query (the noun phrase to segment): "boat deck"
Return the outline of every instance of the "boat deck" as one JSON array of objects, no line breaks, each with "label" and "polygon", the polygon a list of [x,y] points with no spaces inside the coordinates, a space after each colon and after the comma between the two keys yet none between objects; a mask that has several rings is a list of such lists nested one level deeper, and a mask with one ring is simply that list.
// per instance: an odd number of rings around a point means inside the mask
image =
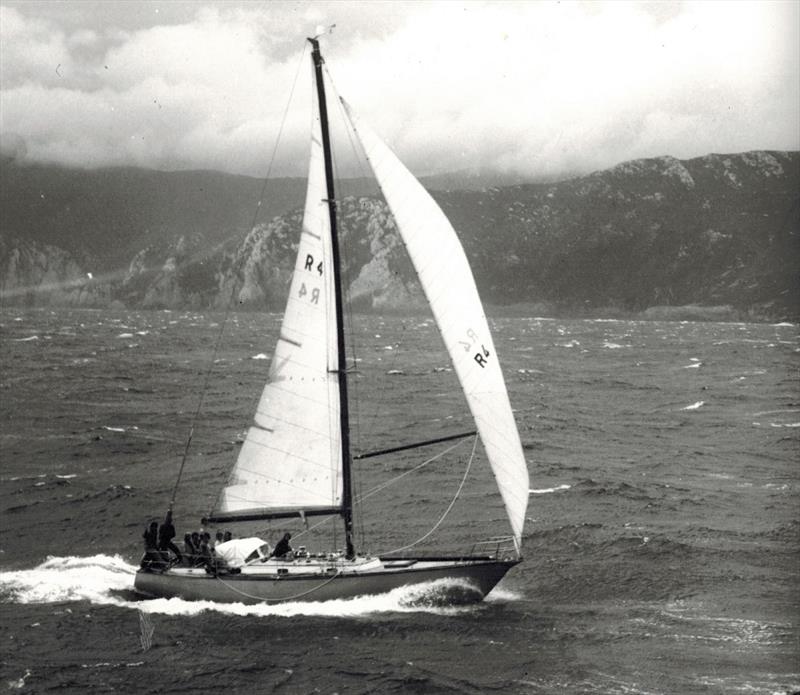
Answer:
[{"label": "boat deck", "polygon": [[149,597],[178,597],[186,599],[252,603],[261,602],[272,603],[296,600],[328,600],[383,593],[402,586],[417,585],[438,580],[466,581],[474,591],[474,600],[484,596],[518,560],[498,560],[490,557],[420,558],[396,558],[384,560],[374,557],[351,560],[312,558],[288,560],[269,560],[213,573],[202,567],[173,567],[163,571],[139,570],[135,582],[136,590]]}]

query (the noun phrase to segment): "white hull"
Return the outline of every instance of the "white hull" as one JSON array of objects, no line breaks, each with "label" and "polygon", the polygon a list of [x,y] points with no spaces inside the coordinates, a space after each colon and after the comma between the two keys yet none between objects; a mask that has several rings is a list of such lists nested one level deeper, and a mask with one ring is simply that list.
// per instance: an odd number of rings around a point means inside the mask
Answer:
[{"label": "white hull", "polygon": [[212,574],[201,568],[172,568],[163,572],[138,570],[135,580],[135,591],[148,597],[167,598],[177,597],[187,600],[204,600],[228,603],[237,602],[250,604],[301,601],[323,601],[386,593],[400,587],[417,585],[439,580],[459,580],[467,583],[470,590],[467,595],[460,595],[458,601],[482,599],[518,561],[483,558],[407,558],[402,560],[386,559],[349,563],[342,561],[334,565],[305,567],[292,563],[282,563],[283,567],[270,566],[246,567],[239,573]]}]

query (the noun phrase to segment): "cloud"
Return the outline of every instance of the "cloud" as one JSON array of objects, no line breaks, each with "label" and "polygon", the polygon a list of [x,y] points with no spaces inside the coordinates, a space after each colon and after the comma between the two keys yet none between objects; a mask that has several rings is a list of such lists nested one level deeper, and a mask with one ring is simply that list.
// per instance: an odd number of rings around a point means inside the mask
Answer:
[{"label": "cloud", "polygon": [[298,69],[300,78],[283,132],[284,147],[276,172],[304,175],[308,125],[309,67],[300,63],[304,36],[315,24],[338,24],[323,45],[335,83],[353,106],[418,173],[472,168],[501,169],[532,175],[587,171],[636,157],[662,155],[689,157],[716,151],[800,148],[799,12],[797,3],[555,3],[533,2],[355,3],[282,2],[255,7],[248,3],[124,3],[120,12],[108,14],[106,3],[13,3],[0,7],[0,133],[15,133],[26,144],[28,159],[86,166],[129,164],[159,168],[216,168],[255,175],[264,173]]}]

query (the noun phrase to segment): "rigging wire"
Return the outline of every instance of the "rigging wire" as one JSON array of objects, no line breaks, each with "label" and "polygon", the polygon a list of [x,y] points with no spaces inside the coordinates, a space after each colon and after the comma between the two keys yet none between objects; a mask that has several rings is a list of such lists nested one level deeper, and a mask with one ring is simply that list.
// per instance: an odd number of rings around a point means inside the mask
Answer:
[{"label": "rigging wire", "polygon": [[460,495],[468,476],[475,453],[477,445],[478,437],[474,437],[472,452],[467,463],[466,469],[455,495],[447,508],[435,525],[425,534],[410,544],[382,553],[383,554],[391,554],[411,548],[425,540],[436,531],[452,509]]},{"label": "rigging wire", "polygon": [[[370,175],[364,165],[362,158],[363,152],[354,139],[352,125],[343,107],[341,96],[336,87],[329,70],[326,65],[323,67],[336,103],[340,118],[344,126],[344,130],[347,135],[350,148],[361,175],[361,179],[368,179]],[[362,436],[365,436],[363,429],[370,430],[376,418],[376,409],[372,409],[372,414],[369,427],[362,428],[360,420],[356,422],[356,427],[358,440],[362,441]],[[352,347],[353,357],[354,363],[356,358],[354,332],[351,325],[349,336]],[[351,317],[353,314],[351,298],[348,293],[348,311]]]},{"label": "rigging wire", "polygon": [[[343,105],[343,99],[337,89],[329,71],[327,65],[323,65],[331,90],[336,98],[338,109],[347,134],[350,146],[363,179],[374,178],[371,174],[372,169],[370,164],[366,169],[364,162],[369,160],[358,137],[353,138],[356,130],[348,114]],[[377,429],[376,424],[382,412],[382,405],[392,400],[392,396],[397,390],[391,387],[381,389],[379,398],[375,399],[368,418],[363,422],[357,422],[359,442]],[[400,351],[392,350],[391,358],[386,371],[391,371],[397,367],[400,361]],[[379,182],[375,180],[379,201],[382,196],[384,205],[388,209],[383,192]],[[402,236],[396,229],[396,237],[405,250],[406,245]],[[403,319],[402,326],[405,333],[407,319]],[[393,212],[389,208],[388,213],[393,220]],[[363,197],[376,197],[367,194]],[[408,258],[408,253],[406,249],[406,258]]]},{"label": "rigging wire", "polygon": [[[339,240],[345,251],[345,256],[353,257],[352,249],[351,230],[343,225],[342,206],[338,203],[344,200],[344,181],[339,168],[339,159],[335,154],[336,141],[331,139],[331,155],[338,192],[335,212],[340,233]],[[355,467],[352,457],[352,440],[361,441],[359,386],[355,378],[347,382],[351,396],[350,401],[351,415],[350,421],[351,437],[351,470]],[[342,327],[346,335],[349,348],[349,358],[354,370],[358,362],[357,345],[355,337],[353,302],[350,294],[347,290],[344,294],[348,324]],[[323,63],[323,68],[327,84],[338,107],[339,116],[349,139],[354,158],[360,169],[363,177],[365,172],[352,139],[347,120],[344,116],[339,95],[327,66]],[[364,544],[364,523],[363,514],[354,515],[360,544]],[[351,483],[355,492],[353,503],[357,504],[360,497],[361,485],[361,476],[351,476]]]},{"label": "rigging wire", "polygon": [[[401,479],[417,471],[431,463],[441,458],[462,445],[467,440],[463,439],[408,470],[400,474],[381,484],[374,487],[361,496],[355,501],[359,503],[396,483]],[[294,535],[293,538],[298,538],[314,530],[322,524],[326,523],[327,519],[323,520],[300,532]],[[475,444],[473,447],[473,456],[475,449]],[[457,496],[460,492],[460,488],[457,494]],[[463,487],[463,479],[461,487]],[[437,525],[441,523],[441,519]],[[415,540],[415,544],[419,542]]]},{"label": "rigging wire", "polygon": [[[371,179],[371,167],[365,167],[365,154],[357,138],[354,138],[354,128],[343,106],[343,101],[327,66],[323,65],[328,85],[336,103],[340,119],[348,139],[351,152],[360,172],[362,180]],[[359,386],[357,381],[353,379],[352,388],[355,416],[352,421],[352,428],[355,432],[355,439],[360,442],[374,430],[383,406],[390,398],[389,393],[391,389],[381,388],[379,397],[373,400],[368,421],[362,423],[358,410],[358,398]],[[346,296],[348,315],[350,319],[350,325],[346,327],[353,363],[357,365],[357,356],[352,299],[348,292]],[[361,543],[364,544],[364,514],[356,515]],[[353,479],[358,493],[354,502],[358,503],[363,498],[360,494],[361,476],[355,475]],[[401,357],[396,349],[392,354],[388,372],[395,368]],[[344,240],[349,253],[353,247],[349,234]],[[337,179],[343,180],[339,174],[337,168]],[[379,192],[380,187],[376,180],[376,186]],[[369,197],[368,192],[364,197]]]},{"label": "rigging wire", "polygon": [[[224,333],[231,311],[236,291],[236,279],[245,262],[244,254],[234,275],[230,294],[215,342],[211,360],[206,371],[198,405],[191,420],[189,432],[183,452],[176,481],[171,494],[168,512],[172,512],[178,490],[187,459],[193,436],[196,423],[202,410],[213,370],[221,344]],[[259,199],[254,212],[248,236],[255,227],[271,176],[278,148],[286,121],[303,61],[305,57],[307,48],[305,42],[283,114],[262,187]]]}]

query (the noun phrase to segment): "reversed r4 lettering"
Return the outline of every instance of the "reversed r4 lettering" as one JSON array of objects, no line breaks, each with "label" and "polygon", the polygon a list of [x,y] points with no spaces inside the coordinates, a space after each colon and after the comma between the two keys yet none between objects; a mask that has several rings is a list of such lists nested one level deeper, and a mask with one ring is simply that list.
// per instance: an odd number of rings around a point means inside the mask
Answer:
[{"label": "reversed r4 lettering", "polygon": [[489,351],[484,347],[486,346],[481,345],[481,350],[472,357],[481,368],[485,368],[487,363],[487,359],[490,355]]}]

